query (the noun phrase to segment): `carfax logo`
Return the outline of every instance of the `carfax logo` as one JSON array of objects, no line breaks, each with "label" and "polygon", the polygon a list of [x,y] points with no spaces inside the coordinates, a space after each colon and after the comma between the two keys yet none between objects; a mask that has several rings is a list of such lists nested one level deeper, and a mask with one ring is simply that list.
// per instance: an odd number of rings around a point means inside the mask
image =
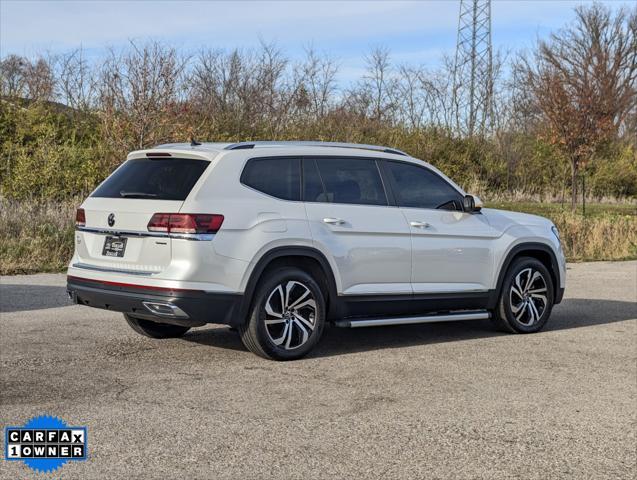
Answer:
[{"label": "carfax logo", "polygon": [[87,460],[87,427],[70,427],[62,420],[56,417],[48,416],[38,416],[30,420],[21,427],[5,427],[5,459],[11,461],[22,461],[33,470],[46,473],[54,471],[70,460]]}]

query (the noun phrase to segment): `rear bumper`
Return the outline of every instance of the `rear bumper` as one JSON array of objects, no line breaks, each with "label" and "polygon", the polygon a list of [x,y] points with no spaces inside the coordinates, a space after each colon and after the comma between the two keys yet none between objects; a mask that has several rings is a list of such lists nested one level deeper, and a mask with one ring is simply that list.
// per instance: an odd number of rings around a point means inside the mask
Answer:
[{"label": "rear bumper", "polygon": [[[67,276],[67,290],[72,301],[77,304],[135,315],[137,317],[158,322],[189,326],[200,326],[209,323],[236,325],[241,321],[240,316],[243,294],[216,293],[197,290],[164,289],[100,281]],[[159,306],[159,314],[155,306]],[[155,312],[151,310],[154,306]]]}]

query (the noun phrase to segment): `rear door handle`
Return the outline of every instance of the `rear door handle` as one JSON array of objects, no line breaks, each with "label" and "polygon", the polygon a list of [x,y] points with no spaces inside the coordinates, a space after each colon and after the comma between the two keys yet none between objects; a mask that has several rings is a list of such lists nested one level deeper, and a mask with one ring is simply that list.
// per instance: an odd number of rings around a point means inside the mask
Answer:
[{"label": "rear door handle", "polygon": [[429,223],[420,221],[411,221],[410,224],[412,227],[419,228],[428,228],[432,226]]},{"label": "rear door handle", "polygon": [[346,223],[343,219],[330,217],[327,217],[323,219],[323,221],[324,223],[332,225],[342,225]]}]

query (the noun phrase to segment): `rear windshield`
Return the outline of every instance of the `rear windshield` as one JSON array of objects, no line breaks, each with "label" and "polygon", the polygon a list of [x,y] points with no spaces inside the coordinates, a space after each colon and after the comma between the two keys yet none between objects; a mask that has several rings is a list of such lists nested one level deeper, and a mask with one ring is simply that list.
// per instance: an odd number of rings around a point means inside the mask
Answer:
[{"label": "rear windshield", "polygon": [[118,198],[136,198],[166,200],[185,200],[192,188],[208,165],[209,161],[190,159],[177,159],[173,158],[159,159],[138,159],[128,160],[107,179],[91,196],[95,197]]}]

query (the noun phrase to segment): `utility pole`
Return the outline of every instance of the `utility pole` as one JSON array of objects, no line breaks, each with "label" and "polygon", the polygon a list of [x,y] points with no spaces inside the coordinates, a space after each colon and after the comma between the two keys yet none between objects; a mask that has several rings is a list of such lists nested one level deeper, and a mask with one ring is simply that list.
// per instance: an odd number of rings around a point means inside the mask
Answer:
[{"label": "utility pole", "polygon": [[485,134],[491,130],[493,118],[493,65],[491,35],[491,0],[460,0],[460,7],[455,58],[453,75],[452,122],[457,133],[468,136]]}]

